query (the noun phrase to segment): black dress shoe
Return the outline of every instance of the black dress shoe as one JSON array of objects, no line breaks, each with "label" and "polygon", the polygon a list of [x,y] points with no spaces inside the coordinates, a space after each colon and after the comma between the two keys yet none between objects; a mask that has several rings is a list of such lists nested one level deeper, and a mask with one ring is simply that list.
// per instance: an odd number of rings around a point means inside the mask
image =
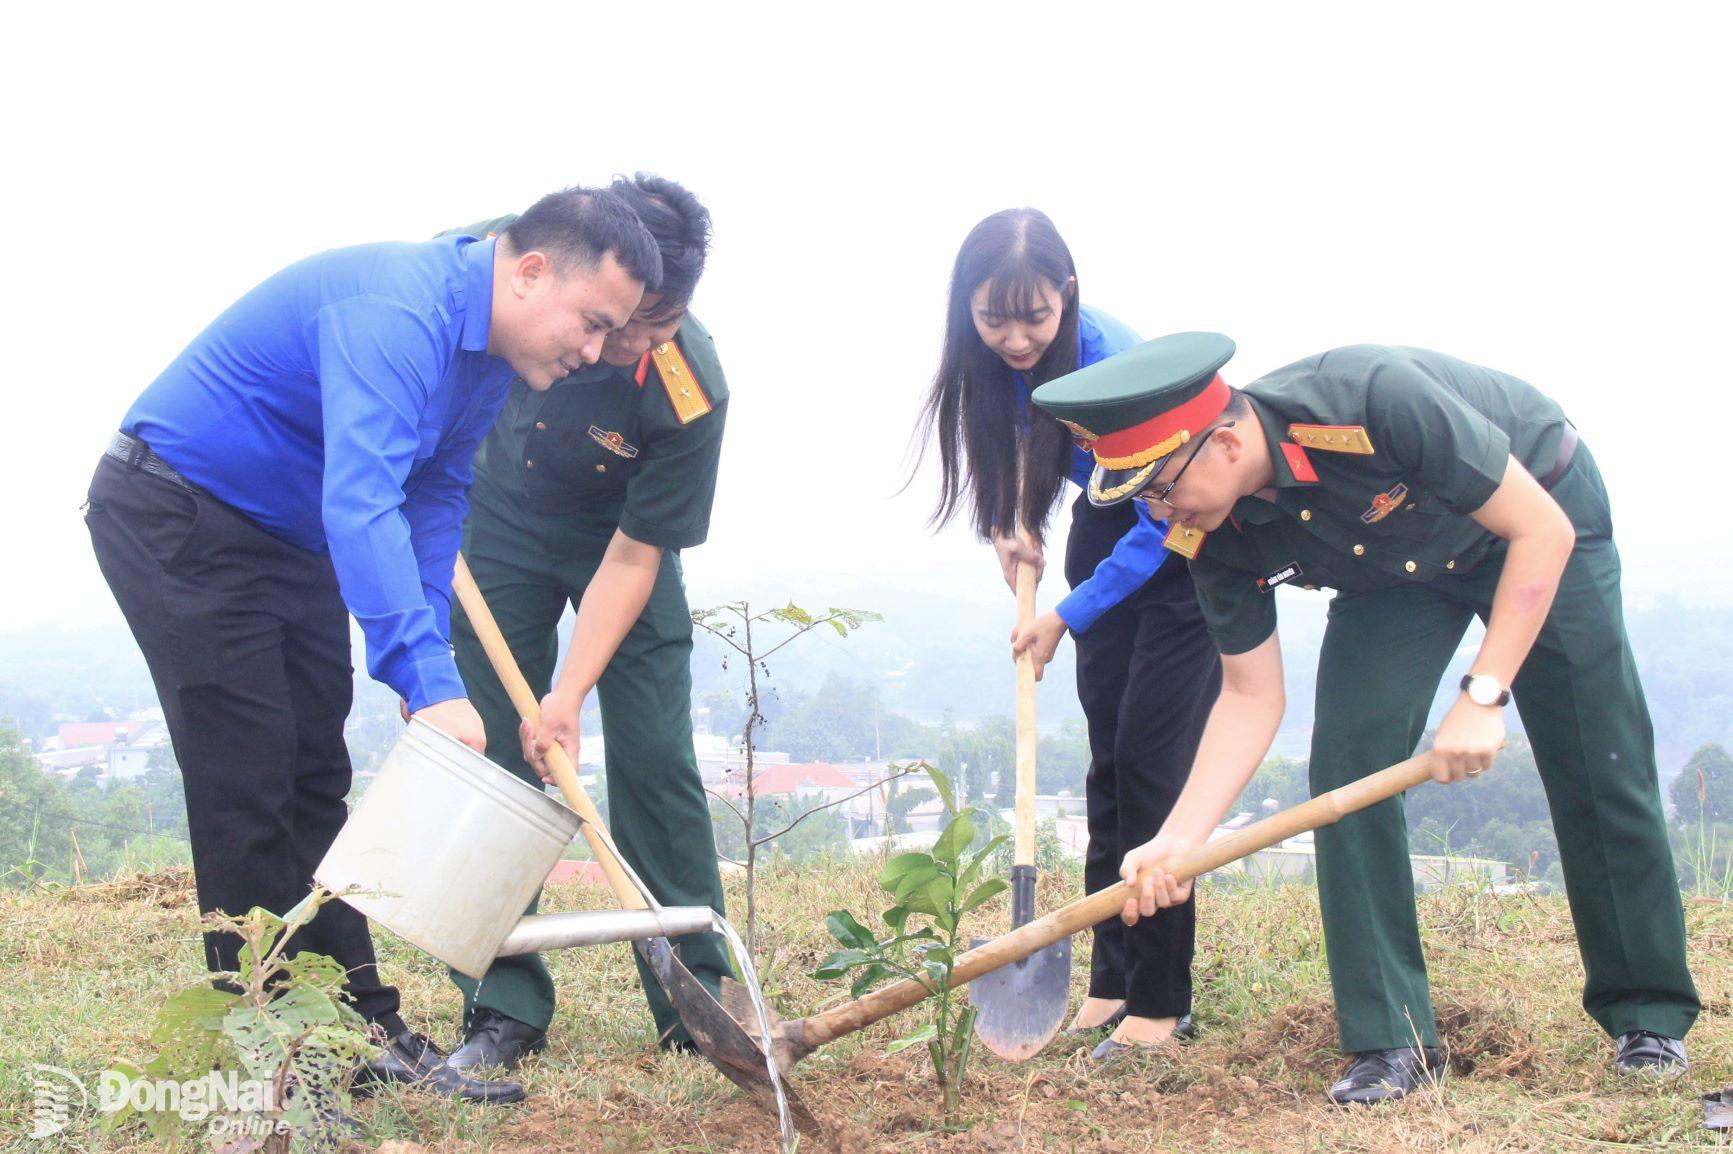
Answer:
[{"label": "black dress shoe", "polygon": [[1614,1064],[1619,1074],[1652,1073],[1673,1076],[1683,1074],[1689,1065],[1683,1041],[1650,1031],[1641,1030],[1624,1033],[1618,1037]]},{"label": "black dress shoe", "polygon": [[1371,1050],[1353,1054],[1354,1059],[1342,1078],[1329,1089],[1329,1097],[1336,1105],[1371,1104],[1399,1100],[1425,1081],[1442,1080],[1446,1066],[1437,1047],[1416,1048],[1409,1047]]},{"label": "black dress shoe", "polygon": [[521,1083],[475,1078],[449,1065],[445,1053],[424,1035],[406,1031],[392,1037],[377,1056],[363,1062],[356,1072],[353,1089],[363,1096],[382,1083],[393,1082],[479,1104],[505,1104],[524,1100],[525,1092]]},{"label": "black dress shoe", "polygon": [[467,1036],[446,1060],[455,1069],[470,1071],[493,1069],[513,1070],[523,1058],[545,1049],[547,1037],[546,1031],[492,1010],[483,1008],[474,1011]]}]

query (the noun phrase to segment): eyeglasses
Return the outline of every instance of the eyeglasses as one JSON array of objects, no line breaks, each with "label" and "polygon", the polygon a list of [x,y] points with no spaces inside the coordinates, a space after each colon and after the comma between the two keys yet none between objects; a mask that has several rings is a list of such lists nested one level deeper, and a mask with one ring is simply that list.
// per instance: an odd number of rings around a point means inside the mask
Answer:
[{"label": "eyeglasses", "polygon": [[1217,429],[1234,427],[1236,421],[1228,421],[1218,425],[1212,426],[1194,438],[1196,444],[1180,468],[1169,481],[1158,490],[1152,486],[1139,493],[1136,499],[1148,505],[1159,504],[1169,509],[1173,507],[1169,498],[1179,481]]}]

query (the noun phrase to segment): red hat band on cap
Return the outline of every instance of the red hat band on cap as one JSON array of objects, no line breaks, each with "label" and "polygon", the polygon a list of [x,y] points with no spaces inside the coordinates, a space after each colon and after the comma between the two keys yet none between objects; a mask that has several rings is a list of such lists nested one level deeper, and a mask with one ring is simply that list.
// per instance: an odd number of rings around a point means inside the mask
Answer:
[{"label": "red hat band on cap", "polygon": [[1097,463],[1109,469],[1138,468],[1171,453],[1212,422],[1227,408],[1231,395],[1231,391],[1218,373],[1197,396],[1134,426],[1097,438],[1092,447]]}]

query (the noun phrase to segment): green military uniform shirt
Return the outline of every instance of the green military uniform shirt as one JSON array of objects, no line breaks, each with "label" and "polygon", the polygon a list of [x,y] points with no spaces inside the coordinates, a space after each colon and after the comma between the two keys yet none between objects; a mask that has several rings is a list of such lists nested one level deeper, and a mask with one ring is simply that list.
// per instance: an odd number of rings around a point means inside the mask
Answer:
[{"label": "green military uniform shirt", "polygon": [[1223,654],[1246,653],[1276,631],[1275,584],[1287,583],[1357,592],[1469,572],[1499,541],[1467,515],[1491,498],[1512,454],[1539,479],[1551,473],[1567,421],[1558,405],[1522,380],[1448,356],[1419,349],[1364,345],[1331,350],[1273,372],[1242,389],[1268,437],[1275,478],[1273,502],[1252,496],[1237,502],[1232,519],[1204,539],[1191,567],[1206,620]]},{"label": "green military uniform shirt", "polygon": [[[707,800],[697,766],[690,719],[692,630],[678,551],[706,540],[729,394],[710,334],[688,313],[674,338],[631,366],[592,365],[538,393],[518,380],[476,457],[463,551],[523,676],[539,697],[552,687],[558,656],[557,624],[566,606],[579,604],[603,565],[615,530],[664,550],[647,603],[613,654],[596,687],[605,738],[609,820],[615,843],[657,899],[666,904],[724,906]],[[489,758],[534,788],[541,784],[520,753],[517,711],[494,674],[466,614],[453,613],[453,642],[458,665],[486,728]],[[539,955],[498,958],[481,982],[454,974],[466,997],[465,1021],[482,1008],[544,1030],[555,1015],[555,982]],[[705,933],[679,939],[680,954],[688,967],[713,992],[731,971],[720,936]],[[687,1037],[660,984],[639,958],[640,980],[665,1045]],[[503,229],[516,217],[503,217],[460,231],[479,236]]]},{"label": "green military uniform shirt", "polygon": [[[636,368],[597,363],[539,393],[515,380],[498,420],[474,458],[471,503],[511,527],[540,537],[570,532],[607,538],[617,528],[638,542],[676,550],[701,544],[706,538],[712,509],[729,393],[712,337],[697,318],[687,313],[673,342],[685,364],[678,378],[649,353]],[[458,230],[473,237],[497,233],[517,218],[513,214]]]}]

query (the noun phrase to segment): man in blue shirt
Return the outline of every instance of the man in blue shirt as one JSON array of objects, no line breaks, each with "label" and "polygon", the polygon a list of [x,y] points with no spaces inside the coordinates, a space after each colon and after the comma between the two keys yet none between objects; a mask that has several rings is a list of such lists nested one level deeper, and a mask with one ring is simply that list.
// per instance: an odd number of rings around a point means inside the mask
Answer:
[{"label": "man in blue shirt", "polygon": [[[661,281],[659,250],[630,207],[609,191],[573,188],[544,197],[493,242],[461,238],[367,245],[325,252],[286,268],[241,298],[192,342],[134,404],[93,477],[86,520],[100,565],[148,662],[184,777],[200,910],[286,912],[310,890],[312,871],[344,822],[352,769],[342,736],[352,694],[347,613],[353,613],[365,635],[369,673],[401,695],[407,711],[481,751],[486,737],[449,650],[449,589],[467,503],[471,455],[493,421],[515,374],[538,390],[597,360],[602,343]],[[345,904],[333,902],[297,934],[298,947],[332,956],[350,972],[349,994],[386,1043],[357,1080],[404,1080],[481,1102],[519,1100],[521,1085],[468,1078],[401,1020],[397,990],[379,981],[365,919]],[[213,971],[237,969],[238,937],[206,933],[206,961]]]}]

